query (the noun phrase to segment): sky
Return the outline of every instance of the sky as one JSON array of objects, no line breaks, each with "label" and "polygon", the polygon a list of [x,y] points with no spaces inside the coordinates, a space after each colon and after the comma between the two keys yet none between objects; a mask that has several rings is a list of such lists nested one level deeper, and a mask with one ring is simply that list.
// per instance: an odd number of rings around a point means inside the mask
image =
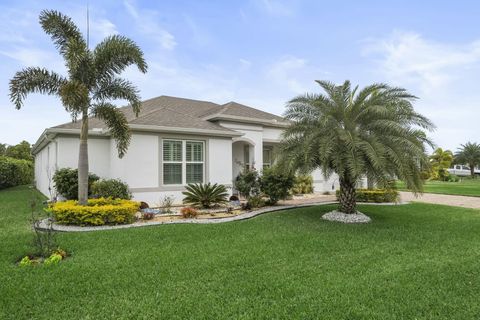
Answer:
[{"label": "sky", "polygon": [[[428,134],[439,147],[454,150],[467,141],[480,142],[480,21],[480,1],[338,1],[262,0],[228,1],[179,0],[175,1],[106,0],[90,2],[90,43],[92,48],[108,35],[121,34],[131,38],[143,49],[149,68],[146,75],[131,67],[122,74],[138,86],[143,99],[166,95],[224,103],[234,101],[280,115],[284,112],[286,102],[295,96],[308,92],[322,92],[314,80],[329,80],[339,84],[347,79],[361,87],[378,81],[403,87],[419,98],[415,103],[415,108],[435,122],[437,129]],[[34,94],[29,96],[21,110],[16,110],[9,100],[9,81],[17,71],[29,66],[41,66],[65,74],[64,63],[48,36],[42,30],[38,22],[39,13],[44,9],[55,9],[71,17],[82,31],[86,31],[86,1],[18,1],[0,0],[0,127],[0,143],[16,144],[24,139],[34,144],[44,129],[71,120],[57,98]]]}]

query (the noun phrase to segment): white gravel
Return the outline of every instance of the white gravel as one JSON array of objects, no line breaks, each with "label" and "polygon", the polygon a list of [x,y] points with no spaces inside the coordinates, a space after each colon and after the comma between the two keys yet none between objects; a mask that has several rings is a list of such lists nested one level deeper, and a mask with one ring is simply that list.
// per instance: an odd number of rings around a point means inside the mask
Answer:
[{"label": "white gravel", "polygon": [[340,222],[345,223],[368,223],[372,220],[369,217],[362,213],[357,211],[357,213],[355,214],[349,214],[343,213],[339,211],[332,211],[323,215],[322,218],[325,220]]}]

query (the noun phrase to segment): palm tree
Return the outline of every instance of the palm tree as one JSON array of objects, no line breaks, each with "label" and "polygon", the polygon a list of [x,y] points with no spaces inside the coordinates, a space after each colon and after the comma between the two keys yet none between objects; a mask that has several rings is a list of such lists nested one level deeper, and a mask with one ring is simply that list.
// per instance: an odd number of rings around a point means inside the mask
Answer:
[{"label": "palm tree", "polygon": [[480,144],[476,143],[467,142],[466,144],[462,144],[458,151],[455,155],[455,162],[461,164],[468,164],[471,173],[471,177],[474,178],[475,176],[475,170],[474,172],[476,166],[480,165]]},{"label": "palm tree", "polygon": [[123,157],[128,147],[130,140],[130,133],[126,117],[110,100],[125,99],[131,106],[135,114],[138,115],[141,103],[138,91],[132,83],[117,76],[130,65],[136,65],[143,74],[147,71],[147,66],[140,48],[131,40],[123,36],[115,35],[107,37],[91,51],[79,29],[70,18],[56,11],[45,10],[40,13],[40,23],[43,29],[52,39],[64,60],[68,73],[66,77],[55,72],[38,67],[30,67],[17,72],[10,82],[10,99],[17,109],[21,108],[27,95],[34,92],[58,96],[74,121],[80,116],[82,123],[80,137],[80,142],[78,168],[78,198],[80,204],[86,204],[88,195],[88,124],[89,116],[93,116],[103,120],[110,131],[111,136],[115,139],[119,157]]},{"label": "palm tree", "polygon": [[441,148],[437,148],[434,152],[430,157],[430,162],[434,177],[444,180],[448,176],[448,172],[447,170],[451,165],[453,161],[453,155],[452,151],[448,150],[444,150]]},{"label": "palm tree", "polygon": [[356,186],[363,177],[368,177],[378,185],[387,185],[390,179],[399,178],[405,181],[407,186],[415,192],[422,192],[421,170],[428,165],[428,157],[425,152],[427,145],[432,145],[424,130],[433,130],[434,126],[427,118],[415,112],[412,103],[416,98],[403,89],[389,86],[385,84],[374,84],[366,87],[359,91],[358,86],[352,89],[349,80],[338,86],[328,81],[316,81],[324,90],[325,94],[308,93],[297,97],[288,102],[285,117],[293,123],[285,130],[281,147],[281,164],[291,170],[297,170],[307,173],[319,167],[327,178],[334,172],[338,174],[340,183],[339,210],[344,213],[356,213]]}]

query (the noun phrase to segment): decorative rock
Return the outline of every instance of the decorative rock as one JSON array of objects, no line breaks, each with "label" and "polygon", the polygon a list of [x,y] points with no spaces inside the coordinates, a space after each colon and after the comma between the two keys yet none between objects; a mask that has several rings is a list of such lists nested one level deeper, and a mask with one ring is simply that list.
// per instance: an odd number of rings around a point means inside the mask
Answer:
[{"label": "decorative rock", "polygon": [[345,223],[369,223],[372,219],[362,213],[357,211],[357,213],[353,214],[348,214],[338,211],[332,211],[323,215],[322,217],[324,220],[340,222]]}]

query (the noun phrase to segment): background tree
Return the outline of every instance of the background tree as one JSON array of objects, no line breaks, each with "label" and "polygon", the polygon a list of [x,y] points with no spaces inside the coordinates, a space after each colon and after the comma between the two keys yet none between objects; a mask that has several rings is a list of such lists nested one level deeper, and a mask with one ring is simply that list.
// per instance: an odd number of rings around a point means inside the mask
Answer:
[{"label": "background tree", "polygon": [[431,178],[436,179],[445,180],[449,176],[448,169],[452,165],[453,159],[453,155],[452,151],[448,150],[444,150],[441,148],[437,148],[430,157],[431,171]]},{"label": "background tree", "polygon": [[356,185],[363,177],[368,176],[378,185],[386,185],[389,179],[397,177],[405,181],[406,185],[415,192],[422,191],[421,169],[428,166],[428,157],[425,152],[427,144],[432,145],[424,130],[432,130],[435,126],[426,118],[414,111],[412,103],[416,98],[404,89],[392,87],[385,84],[373,84],[359,91],[358,86],[352,89],[349,80],[338,86],[328,81],[317,81],[326,94],[315,94],[309,93],[292,99],[287,105],[285,117],[293,123],[285,130],[282,143],[280,163],[288,169],[309,172],[320,167],[325,176],[330,176],[334,172],[338,174],[340,183],[339,210],[345,213],[356,213]]},{"label": "background tree", "polygon": [[126,116],[110,101],[120,99],[128,102],[137,116],[139,112],[141,103],[138,91],[129,81],[117,77],[128,65],[136,65],[141,72],[145,73],[148,69],[141,50],[132,40],[122,36],[115,35],[108,37],[101,42],[91,51],[79,29],[70,18],[56,11],[43,11],[40,15],[40,23],[43,29],[52,39],[64,60],[68,73],[67,77],[40,67],[30,67],[16,73],[10,83],[10,98],[18,110],[21,108],[28,93],[36,92],[60,97],[65,108],[71,115],[75,122],[79,116],[82,122],[80,137],[80,142],[78,168],[78,196],[80,204],[86,204],[88,196],[88,120],[91,115],[103,120],[110,131],[111,136],[115,139],[119,157],[124,156],[130,141],[130,134]]},{"label": "background tree", "polygon": [[0,156],[5,156],[5,153],[7,148],[7,144],[1,143],[0,144]]},{"label": "background tree", "polygon": [[19,144],[15,145],[11,145],[7,147],[4,153],[4,155],[12,158],[33,161],[33,157],[31,153],[31,147],[32,147],[30,143],[24,140],[19,143]]},{"label": "background tree", "polygon": [[467,142],[466,144],[462,144],[458,151],[455,155],[454,159],[456,163],[464,165],[468,165],[470,169],[471,177],[474,178],[475,176],[475,167],[480,165],[480,144],[476,143]]}]

